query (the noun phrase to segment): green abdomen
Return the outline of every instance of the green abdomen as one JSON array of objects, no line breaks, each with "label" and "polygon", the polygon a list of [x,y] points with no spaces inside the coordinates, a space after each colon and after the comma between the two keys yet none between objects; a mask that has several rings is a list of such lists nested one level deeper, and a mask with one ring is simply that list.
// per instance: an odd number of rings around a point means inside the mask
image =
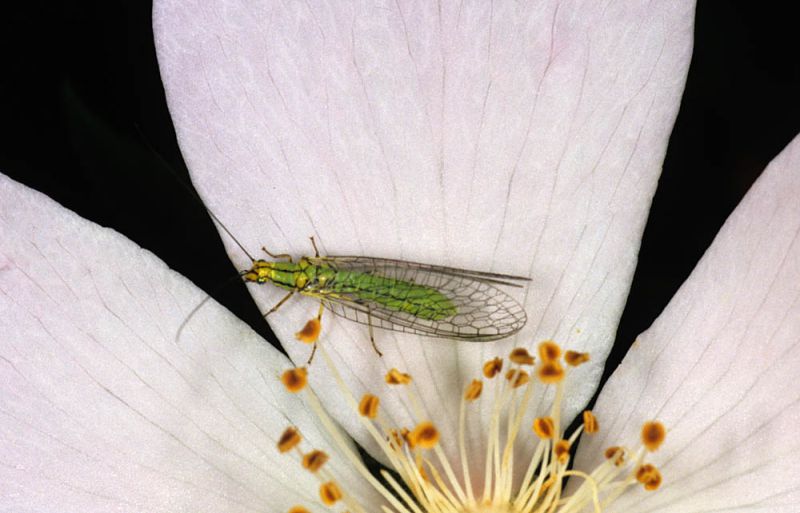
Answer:
[{"label": "green abdomen", "polygon": [[404,281],[357,272],[345,271],[337,271],[334,279],[326,283],[326,288],[334,293],[349,294],[365,301],[372,301],[392,310],[405,312],[425,320],[442,320],[457,314],[457,309],[449,298],[434,288]]}]

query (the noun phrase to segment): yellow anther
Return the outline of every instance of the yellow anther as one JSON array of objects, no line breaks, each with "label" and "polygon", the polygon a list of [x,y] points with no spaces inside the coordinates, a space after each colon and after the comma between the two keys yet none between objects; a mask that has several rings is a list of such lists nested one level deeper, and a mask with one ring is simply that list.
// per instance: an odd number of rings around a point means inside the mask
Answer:
[{"label": "yellow anther", "polygon": [[540,381],[546,384],[555,384],[561,382],[564,377],[564,370],[560,363],[554,361],[547,361],[540,365],[537,371]]},{"label": "yellow anther", "polygon": [[589,353],[580,352],[572,351],[566,351],[564,358],[565,362],[572,367],[576,367],[580,365],[589,361],[590,357]]},{"label": "yellow anther", "polygon": [[523,348],[516,348],[511,351],[509,356],[509,360],[514,363],[520,365],[533,365],[535,360],[533,356],[529,353],[527,349]]},{"label": "yellow anther", "polygon": [[372,419],[377,416],[380,399],[372,394],[365,394],[362,398],[359,404],[358,410],[360,415]]},{"label": "yellow anther", "polygon": [[323,503],[328,506],[331,506],[337,502],[341,499],[343,495],[340,489],[337,484],[333,481],[329,481],[322,484],[319,489],[320,497]]},{"label": "yellow anther", "polygon": [[405,442],[409,432],[407,428],[402,428],[401,430],[391,429],[390,428],[389,435],[387,438],[392,444],[395,448],[399,449],[403,446]]},{"label": "yellow anther", "polygon": [[435,447],[439,440],[439,433],[435,426],[430,421],[424,421],[415,427],[408,435],[408,442],[413,448],[418,447],[425,449],[429,449]]},{"label": "yellow anther", "polygon": [[593,434],[599,431],[599,424],[596,418],[591,411],[587,410],[583,412],[583,418],[584,432],[588,434]]},{"label": "yellow anther", "polygon": [[482,392],[482,381],[475,379],[468,385],[465,391],[464,396],[464,400],[469,401],[473,401],[479,398]]},{"label": "yellow anther", "polygon": [[392,367],[385,376],[385,382],[390,385],[404,385],[409,383],[413,380],[409,374],[400,372],[400,371]]},{"label": "yellow anther", "polygon": [[300,442],[302,438],[297,429],[293,427],[289,427],[284,431],[279,439],[277,444],[278,450],[282,453],[287,452],[297,446]]},{"label": "yellow anther", "polygon": [[484,363],[483,368],[483,374],[486,378],[490,379],[494,377],[502,371],[503,363],[502,358],[497,357]]},{"label": "yellow anther", "polygon": [[541,359],[545,362],[552,362],[560,358],[561,354],[561,348],[554,341],[548,340],[540,343],[538,347],[538,351]]},{"label": "yellow anther", "polygon": [[613,446],[606,449],[604,453],[605,459],[612,460],[615,466],[621,466],[625,461],[625,452],[623,448],[617,446]]},{"label": "yellow anther", "polygon": [[410,435],[410,430],[404,427],[399,432],[400,435],[406,443],[410,445],[409,437]]},{"label": "yellow anther", "polygon": [[645,422],[642,428],[641,435],[642,442],[649,452],[653,452],[657,450],[664,441],[666,436],[666,430],[662,423],[655,421]]},{"label": "yellow anther", "polygon": [[303,467],[313,473],[317,472],[324,464],[328,461],[329,457],[324,451],[318,450],[313,450],[303,456],[302,463]]},{"label": "yellow anther", "polygon": [[656,490],[660,485],[662,481],[662,476],[656,467],[650,464],[644,464],[637,470],[636,475],[637,481],[644,485],[644,488],[649,491]]},{"label": "yellow anther", "polygon": [[310,513],[309,510],[302,506],[296,505],[289,509],[287,513]]},{"label": "yellow anther", "polygon": [[427,473],[422,465],[418,465],[418,470],[422,479],[426,482],[430,482],[429,478]]},{"label": "yellow anther", "polygon": [[303,366],[298,368],[290,369],[284,372],[281,377],[281,381],[287,390],[292,393],[296,393],[302,390],[307,385],[307,369]]},{"label": "yellow anther", "polygon": [[313,318],[306,323],[302,330],[296,333],[295,334],[296,339],[304,343],[310,344],[315,342],[318,340],[321,330],[321,322],[319,318]]},{"label": "yellow anther", "polygon": [[526,384],[530,381],[530,377],[528,373],[520,369],[510,369],[506,374],[506,378],[509,382],[512,388],[516,388],[522,386]]},{"label": "yellow anther", "polygon": [[539,417],[534,420],[532,428],[538,437],[542,439],[551,439],[554,437],[555,431],[553,419],[550,417]]},{"label": "yellow anther", "polygon": [[562,439],[556,443],[553,449],[554,453],[558,459],[560,463],[565,464],[568,462],[569,458],[570,444],[568,440]]}]

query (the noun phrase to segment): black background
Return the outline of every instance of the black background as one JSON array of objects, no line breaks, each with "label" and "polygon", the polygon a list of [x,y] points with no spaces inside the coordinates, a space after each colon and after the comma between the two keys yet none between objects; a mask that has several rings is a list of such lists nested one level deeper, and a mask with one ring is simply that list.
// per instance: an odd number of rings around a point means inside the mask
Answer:
[{"label": "black background", "polygon": [[[154,51],[148,2],[84,2],[72,4],[28,5],[2,15],[0,98],[0,171],[48,195],[84,217],[117,230],[162,258],[168,265],[198,284],[275,344],[275,340],[242,285],[222,286],[236,274],[205,211],[164,166],[168,165],[188,183],[164,99]],[[796,18],[783,3],[771,3],[767,10],[749,1],[701,2],[697,10],[695,50],[682,105],[670,143],[662,175],[644,237],[639,264],[607,372],[614,368],[636,335],[648,327],[690,272],[723,223],[761,171],[800,130],[800,62]]]}]

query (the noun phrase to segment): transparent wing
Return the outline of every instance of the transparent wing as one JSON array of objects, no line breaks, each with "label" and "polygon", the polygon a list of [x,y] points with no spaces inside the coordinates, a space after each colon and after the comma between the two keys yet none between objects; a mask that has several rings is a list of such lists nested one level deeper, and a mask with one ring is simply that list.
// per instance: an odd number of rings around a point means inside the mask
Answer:
[{"label": "transparent wing", "polygon": [[355,322],[384,329],[426,336],[472,341],[489,341],[511,336],[525,325],[527,318],[524,310],[517,301],[497,286],[520,287],[522,282],[531,281],[524,277],[475,271],[396,260],[356,256],[330,256],[309,259],[312,263],[329,266],[342,271],[351,271],[430,287],[447,297],[455,308],[456,314],[439,320],[425,319],[410,313],[389,308],[376,301],[364,299],[363,295],[330,290],[321,287],[312,294],[320,298],[326,308],[334,314]]}]

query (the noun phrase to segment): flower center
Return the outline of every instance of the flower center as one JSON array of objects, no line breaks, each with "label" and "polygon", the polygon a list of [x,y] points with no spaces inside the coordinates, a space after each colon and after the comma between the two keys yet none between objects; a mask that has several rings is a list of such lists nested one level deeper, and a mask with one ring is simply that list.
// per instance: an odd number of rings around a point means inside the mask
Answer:
[{"label": "flower center", "polygon": [[[379,394],[368,393],[356,400],[321,344],[319,350],[345,397],[394,470],[381,472],[382,482],[370,473],[342,436],[314,393],[307,386],[307,368],[288,369],[280,378],[289,392],[303,394],[341,450],[359,473],[381,494],[385,502],[382,506],[359,504],[324,467],[330,457],[320,449],[301,450],[302,437],[296,427],[288,427],[278,440],[278,449],[284,453],[295,452],[303,468],[318,477],[320,501],[332,511],[359,513],[378,511],[401,513],[576,513],[586,508],[597,513],[603,511],[630,487],[638,483],[648,490],[656,490],[662,481],[657,467],[644,461],[646,455],[658,449],[667,434],[663,425],[655,420],[644,424],[639,446],[633,450],[620,446],[606,449],[604,462],[588,472],[570,468],[571,450],[582,432],[590,436],[599,431],[599,422],[590,411],[583,412],[581,425],[567,437],[561,417],[564,383],[570,369],[589,361],[589,354],[562,350],[555,342],[545,341],[538,345],[538,360],[523,348],[514,349],[506,359],[494,358],[483,365],[482,376],[467,383],[460,398],[457,440],[460,462],[452,462],[439,443],[441,435],[435,424],[422,413],[411,375],[392,368],[385,376],[385,384],[404,393],[416,414],[415,425],[394,427],[381,412]],[[476,455],[465,441],[468,412],[473,420],[479,411],[476,406],[485,394],[490,394],[491,413],[485,424],[485,446]],[[522,425],[534,392],[547,387],[554,387],[554,397],[548,415],[534,419],[531,425]],[[520,466],[521,451],[518,447],[525,438],[536,443],[533,454]],[[483,472],[477,476],[469,463],[483,459]],[[564,492],[567,477],[577,481],[569,496]],[[289,513],[307,513],[306,507],[296,505]],[[520,467],[525,469],[520,479]]]}]

